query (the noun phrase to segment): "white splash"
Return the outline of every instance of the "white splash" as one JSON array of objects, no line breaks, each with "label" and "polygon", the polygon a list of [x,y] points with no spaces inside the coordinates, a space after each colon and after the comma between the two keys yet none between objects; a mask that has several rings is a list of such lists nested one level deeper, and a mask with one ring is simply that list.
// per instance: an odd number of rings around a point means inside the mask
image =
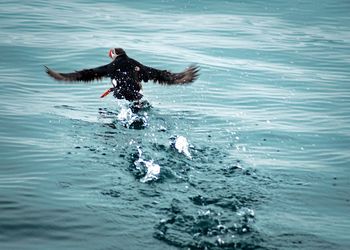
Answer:
[{"label": "white splash", "polygon": [[134,114],[133,113],[130,108],[128,108],[122,107],[117,117],[119,121],[127,121],[131,119]]},{"label": "white splash", "polygon": [[143,115],[140,115],[133,113],[132,109],[128,107],[122,106],[118,115],[117,118],[124,126],[128,128],[131,127],[138,127],[143,128],[147,126],[148,124],[147,118],[148,118],[147,114],[145,111]]},{"label": "white splash", "polygon": [[134,162],[135,165],[138,170],[141,170],[145,167],[147,170],[146,175],[142,178],[139,180],[144,183],[149,181],[156,180],[157,180],[160,173],[160,166],[157,164],[152,160],[146,161],[143,159],[142,158],[142,152],[140,147],[138,147],[139,159]]},{"label": "white splash", "polygon": [[254,210],[246,207],[244,207],[240,209],[235,213],[239,216],[244,217],[242,216],[254,218],[255,217],[255,213]]},{"label": "white splash", "polygon": [[147,169],[147,171],[146,175],[142,178],[139,180],[144,183],[149,181],[158,179],[158,177],[160,173],[160,167],[159,165],[154,163],[153,160],[149,160],[151,161],[143,161]]},{"label": "white splash", "polygon": [[192,157],[189,151],[189,144],[187,140],[184,136],[176,136],[173,141],[169,142],[172,144],[170,145],[176,148],[179,153],[183,154],[190,159],[192,159]]}]

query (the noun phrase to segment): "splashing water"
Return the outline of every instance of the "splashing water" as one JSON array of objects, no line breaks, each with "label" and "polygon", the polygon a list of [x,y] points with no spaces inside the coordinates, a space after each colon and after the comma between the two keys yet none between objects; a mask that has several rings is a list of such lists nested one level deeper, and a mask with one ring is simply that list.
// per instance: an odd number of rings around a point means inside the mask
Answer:
[{"label": "splashing water", "polygon": [[148,125],[148,117],[146,112],[143,113],[143,115],[140,115],[136,113],[134,113],[131,107],[128,107],[122,106],[120,111],[117,117],[117,119],[121,122],[124,127],[138,129],[143,129],[147,127]]},{"label": "splashing water", "polygon": [[[56,1],[1,1],[0,16],[0,79],[0,159],[0,249],[37,249],[38,243],[45,249],[117,249],[127,245],[129,249],[350,249],[350,239],[345,232],[350,231],[348,216],[349,206],[350,174],[348,170],[350,137],[350,84],[350,61],[347,55],[350,50],[349,0],[301,1],[209,1],[143,1]],[[190,85],[165,87],[149,83],[143,84],[144,98],[152,101],[154,108],[142,100],[132,103],[112,98],[100,99],[98,95],[107,88],[107,79],[93,84],[60,84],[46,76],[41,65],[46,64],[56,70],[65,72],[103,65],[110,62],[107,50],[117,46],[125,49],[129,56],[149,66],[178,72],[193,63],[201,67],[200,79]],[[142,158],[138,154],[137,145],[142,151]]]},{"label": "splashing water", "polygon": [[143,171],[144,169],[147,171],[144,177],[139,180],[144,183],[149,181],[156,180],[157,180],[160,173],[160,167],[159,165],[154,163],[153,160],[145,161],[147,160],[142,159],[142,151],[140,147],[138,146],[137,148],[139,156],[138,154],[138,158],[139,157],[134,163],[134,164],[138,170]]},{"label": "splashing water", "polygon": [[170,143],[171,147],[173,147],[181,154],[183,154],[190,159],[192,159],[192,157],[189,151],[189,144],[187,140],[184,136],[175,136],[170,138]]}]

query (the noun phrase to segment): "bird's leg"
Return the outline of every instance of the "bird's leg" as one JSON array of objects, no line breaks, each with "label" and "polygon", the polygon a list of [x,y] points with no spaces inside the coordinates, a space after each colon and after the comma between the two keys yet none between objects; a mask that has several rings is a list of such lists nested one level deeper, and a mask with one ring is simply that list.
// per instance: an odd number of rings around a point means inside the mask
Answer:
[{"label": "bird's leg", "polygon": [[114,87],[112,88],[111,88],[104,92],[100,97],[101,98],[103,98],[109,94],[113,91],[114,91]]},{"label": "bird's leg", "polygon": [[116,89],[117,83],[115,79],[112,79],[111,84],[112,82],[113,87],[104,92],[100,97],[101,98],[103,98],[109,94],[113,91],[114,91],[115,87]]}]

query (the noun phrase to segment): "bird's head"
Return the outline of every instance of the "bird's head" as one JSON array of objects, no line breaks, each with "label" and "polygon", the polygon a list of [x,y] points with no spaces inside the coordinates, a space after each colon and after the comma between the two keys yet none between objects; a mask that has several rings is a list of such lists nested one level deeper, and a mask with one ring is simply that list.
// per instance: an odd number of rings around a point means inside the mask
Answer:
[{"label": "bird's head", "polygon": [[113,60],[117,58],[119,56],[124,55],[126,54],[124,50],[121,48],[113,48],[109,50],[109,54],[108,54],[110,58],[114,59]]}]

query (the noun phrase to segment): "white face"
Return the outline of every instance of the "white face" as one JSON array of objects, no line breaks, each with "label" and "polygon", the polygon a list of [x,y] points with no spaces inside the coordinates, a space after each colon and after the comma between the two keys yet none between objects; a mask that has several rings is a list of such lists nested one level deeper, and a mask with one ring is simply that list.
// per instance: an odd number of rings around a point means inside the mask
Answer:
[{"label": "white face", "polygon": [[109,53],[109,57],[112,58],[113,61],[116,57],[117,58],[118,55],[116,54],[114,49],[110,49]]},{"label": "white face", "polygon": [[112,84],[115,88],[117,85],[117,83],[115,79],[112,80]]}]

